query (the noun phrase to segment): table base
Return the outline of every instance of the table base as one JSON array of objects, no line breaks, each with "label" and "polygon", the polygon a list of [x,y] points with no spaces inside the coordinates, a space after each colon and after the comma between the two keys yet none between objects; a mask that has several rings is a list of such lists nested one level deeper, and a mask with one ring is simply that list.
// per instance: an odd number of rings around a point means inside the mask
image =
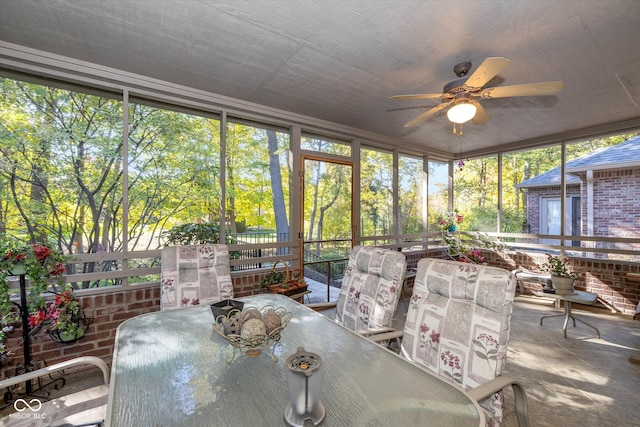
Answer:
[{"label": "table base", "polygon": [[563,329],[564,338],[567,338],[567,328],[570,317],[573,321],[573,326],[576,327],[576,320],[595,330],[597,334],[597,338],[600,338],[600,333],[598,329],[594,326],[581,319],[574,316],[571,311],[571,301],[564,300],[564,313],[561,314],[544,316],[540,318],[540,325],[542,325],[545,318],[558,317],[564,316],[565,318]]}]

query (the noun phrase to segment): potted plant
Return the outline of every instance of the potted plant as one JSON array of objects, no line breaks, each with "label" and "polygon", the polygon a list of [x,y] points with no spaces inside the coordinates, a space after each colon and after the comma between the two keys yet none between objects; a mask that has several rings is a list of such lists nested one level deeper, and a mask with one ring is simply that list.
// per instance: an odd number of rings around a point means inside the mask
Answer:
[{"label": "potted plant", "polygon": [[[63,287],[62,275],[65,271],[64,264],[67,257],[47,244],[27,244],[18,240],[4,237],[0,239],[0,327],[16,322],[19,318],[11,299],[12,294],[17,292],[11,288],[10,276],[19,277],[24,275],[25,283],[29,282],[26,290],[26,307],[20,307],[28,317],[29,327],[34,328],[40,325],[45,319],[46,306],[44,294],[50,288]],[[23,331],[23,335],[28,335],[28,331]]]},{"label": "potted plant", "polygon": [[460,225],[464,219],[463,215],[459,214],[457,210],[454,210],[454,212],[449,212],[443,215],[439,225],[443,233],[451,232],[455,232]]},{"label": "potted plant", "polygon": [[24,274],[29,283],[27,298],[29,313],[34,313],[45,308],[45,302],[43,294],[51,285],[63,285],[62,275],[65,271],[64,265],[66,258],[63,254],[53,249],[48,244],[26,244],[13,239],[3,238],[0,242],[0,317],[3,324],[11,323],[17,320],[17,315],[13,309],[10,299],[12,293],[9,280],[9,276],[18,276]]},{"label": "potted plant", "polygon": [[72,342],[84,336],[85,330],[89,320],[85,317],[80,301],[78,301],[70,285],[61,293],[56,295],[55,299],[49,304],[44,312],[38,312],[38,319],[34,319],[33,323],[37,325],[38,321],[44,324],[44,330],[49,334],[51,338],[59,342]]},{"label": "potted plant", "polygon": [[[282,261],[277,261],[272,268],[271,272],[264,277],[260,282],[261,286],[269,289],[271,293],[280,293],[289,296],[300,292],[306,289],[307,285],[303,278],[295,277],[295,274],[292,274],[288,266]],[[276,271],[276,267],[280,263],[284,264],[285,268],[284,272],[280,271]]]},{"label": "potted plant", "polygon": [[570,294],[574,293],[574,283],[576,276],[576,274],[570,271],[571,260],[568,258],[547,254],[547,261],[542,265],[542,269],[547,272],[550,273],[553,286],[556,294]]},{"label": "potted plant", "polygon": [[286,276],[284,272],[273,270],[263,278],[260,283],[262,287],[269,289],[272,293],[276,293],[278,288],[285,284],[286,280]]}]

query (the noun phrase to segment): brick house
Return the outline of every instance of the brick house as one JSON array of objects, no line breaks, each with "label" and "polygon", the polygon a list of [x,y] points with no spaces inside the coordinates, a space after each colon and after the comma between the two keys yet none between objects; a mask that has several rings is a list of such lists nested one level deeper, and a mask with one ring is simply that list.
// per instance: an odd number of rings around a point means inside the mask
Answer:
[{"label": "brick house", "polygon": [[[620,144],[600,149],[566,164],[566,213],[565,226],[567,235],[586,236],[612,236],[632,238],[640,237],[640,136],[635,136]],[[560,234],[560,199],[561,195],[560,166],[518,184],[515,186],[526,192],[527,204],[527,221],[530,234]],[[629,245],[614,244],[619,249],[627,249],[640,250],[640,244]],[[613,247],[614,243],[598,242],[597,248]],[[579,246],[579,241],[575,241],[574,245]],[[544,240],[540,243],[553,243]]]}]

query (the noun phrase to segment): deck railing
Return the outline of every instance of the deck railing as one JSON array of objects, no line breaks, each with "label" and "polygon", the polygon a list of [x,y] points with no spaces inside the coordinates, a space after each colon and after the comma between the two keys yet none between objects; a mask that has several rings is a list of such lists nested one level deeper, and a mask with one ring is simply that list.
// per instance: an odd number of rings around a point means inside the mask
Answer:
[{"label": "deck railing", "polygon": [[[158,282],[160,270],[159,262],[161,250],[125,252],[109,252],[75,255],[65,278],[67,282],[74,283],[77,288],[91,289],[95,291],[105,291],[114,286],[135,286]],[[486,237],[502,243],[510,250],[538,253],[542,252],[557,253],[563,250],[566,255],[574,257],[640,262],[640,238],[595,237],[575,236],[539,235],[512,233],[481,233]],[[297,241],[277,241],[278,236],[271,235],[268,242],[265,236],[261,236],[262,241],[258,243],[244,243],[243,238],[228,246],[232,254],[230,264],[235,272],[271,267],[276,261],[282,260],[296,266],[300,261],[300,247]],[[406,252],[419,251],[444,247],[443,234],[435,232],[422,234],[381,236],[359,238],[355,244],[372,244]],[[324,268],[325,276],[331,274],[333,280],[337,280],[340,272],[327,267],[327,260],[332,260],[331,264],[339,265],[339,261],[344,262],[348,254],[349,244],[335,253],[340,256],[327,257],[314,251],[304,251],[304,259],[309,268],[320,271]],[[461,232],[458,236],[471,244],[480,243],[475,232]],[[313,258],[312,254],[316,254],[320,258]],[[581,246],[574,246],[577,241]]]}]

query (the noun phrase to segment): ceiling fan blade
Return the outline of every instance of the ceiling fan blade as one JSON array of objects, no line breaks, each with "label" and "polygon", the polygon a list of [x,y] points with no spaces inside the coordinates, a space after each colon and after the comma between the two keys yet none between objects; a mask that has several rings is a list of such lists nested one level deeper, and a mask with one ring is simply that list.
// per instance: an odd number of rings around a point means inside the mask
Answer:
[{"label": "ceiling fan blade", "polygon": [[473,124],[481,125],[486,123],[491,120],[490,116],[479,102],[475,100],[471,100],[470,103],[476,106],[476,113],[472,120]]},{"label": "ceiling fan blade", "polygon": [[499,57],[489,57],[484,60],[465,82],[465,86],[473,88],[481,88],[501,71],[509,65],[511,61],[505,58]]},{"label": "ceiling fan blade", "polygon": [[389,97],[388,99],[392,100],[417,99],[435,99],[442,98],[443,94],[441,93],[439,94],[418,94],[398,95]]},{"label": "ceiling fan blade", "polygon": [[405,124],[404,127],[409,127],[413,126],[418,123],[433,115],[449,106],[453,101],[449,102],[448,102],[440,104],[434,107]]},{"label": "ceiling fan blade", "polygon": [[484,89],[481,93],[482,98],[498,98],[524,96],[531,96],[552,95],[561,91],[564,87],[564,83],[561,81],[556,81],[550,82],[525,84],[499,87],[495,87]]}]

